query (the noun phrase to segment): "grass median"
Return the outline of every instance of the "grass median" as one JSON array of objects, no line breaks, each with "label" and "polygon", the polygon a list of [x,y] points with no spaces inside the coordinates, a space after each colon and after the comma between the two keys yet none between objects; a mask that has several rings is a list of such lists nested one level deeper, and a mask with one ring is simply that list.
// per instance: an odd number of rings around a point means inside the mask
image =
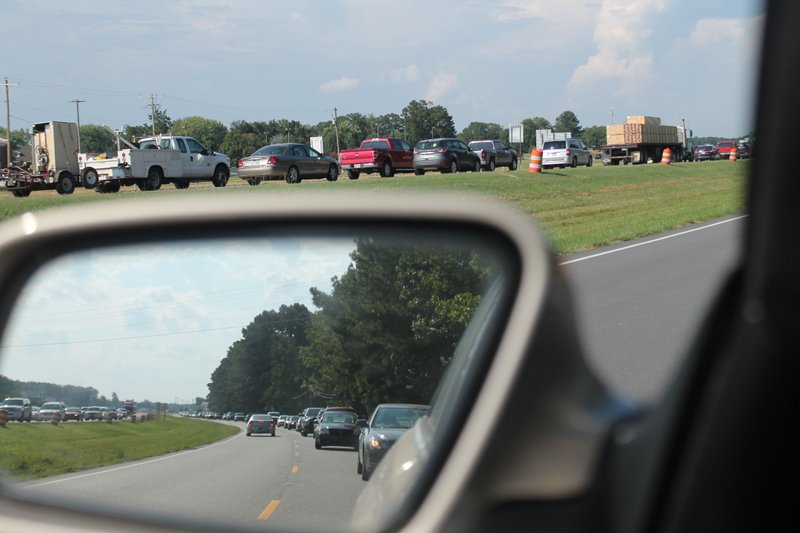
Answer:
[{"label": "grass median", "polygon": [[55,426],[49,423],[10,423],[4,428],[0,428],[0,469],[13,480],[22,481],[40,478],[191,449],[220,440],[238,432],[238,427],[203,420],[187,419],[169,416],[164,419],[135,424],[128,421],[120,421],[110,424],[103,422],[67,422]]},{"label": "grass median", "polygon": [[563,254],[589,249],[656,233],[742,211],[744,207],[745,182],[751,161],[717,161],[663,165],[601,166],[545,170],[540,174],[529,173],[526,159],[515,172],[502,169],[492,172],[445,174],[431,173],[421,176],[398,174],[392,179],[364,175],[358,180],[350,180],[344,175],[334,184],[324,180],[305,180],[299,184],[289,185],[281,181],[272,181],[253,187],[234,177],[225,189],[216,189],[206,183],[194,184],[188,191],[179,191],[167,184],[158,191],[144,193],[131,186],[116,194],[100,194],[80,188],[71,196],[60,196],[51,191],[33,193],[27,198],[14,198],[9,194],[0,196],[0,219],[57,205],[137,197],[144,200],[150,195],[175,197],[196,194],[288,194],[310,190],[323,192],[364,190],[377,191],[434,191],[450,195],[455,199],[469,195],[504,201],[535,218],[549,234],[557,251]]}]

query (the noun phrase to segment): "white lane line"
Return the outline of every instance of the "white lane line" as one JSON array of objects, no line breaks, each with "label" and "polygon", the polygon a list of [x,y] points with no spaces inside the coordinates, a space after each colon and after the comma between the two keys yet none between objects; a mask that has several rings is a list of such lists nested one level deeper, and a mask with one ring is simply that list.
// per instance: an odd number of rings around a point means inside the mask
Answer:
[{"label": "white lane line", "polygon": [[113,468],[106,470],[73,476],[71,477],[39,483],[22,487],[24,489],[36,488],[49,485],[100,475],[145,465],[165,460],[200,451],[226,443],[236,438],[240,437],[244,434],[240,432],[232,437],[212,444],[206,445],[200,448],[184,451],[137,463]]},{"label": "white lane line", "polygon": [[560,262],[559,265],[567,265],[601,257],[607,255],[620,252],[647,245],[696,232],[743,219],[749,215],[740,216],[699,227],[673,234],[626,246],[619,248],[598,253],[571,260]]}]

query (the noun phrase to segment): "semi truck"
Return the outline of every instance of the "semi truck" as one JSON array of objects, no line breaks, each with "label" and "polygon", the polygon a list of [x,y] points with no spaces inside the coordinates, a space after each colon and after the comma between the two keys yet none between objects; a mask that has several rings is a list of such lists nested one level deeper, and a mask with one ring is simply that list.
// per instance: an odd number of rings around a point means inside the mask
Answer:
[{"label": "semi truck", "polygon": [[691,160],[693,152],[687,142],[686,130],[681,126],[674,126],[662,125],[659,117],[639,116],[628,116],[625,124],[607,125],[607,144],[601,147],[603,165],[619,165],[661,162],[665,150],[669,148],[671,155],[671,160],[677,162]]},{"label": "semi truck", "polygon": [[32,191],[47,190],[55,190],[60,194],[72,194],[76,186],[82,183],[87,188],[92,188],[94,184],[81,181],[79,174],[79,167],[77,157],[78,129],[75,123],[55,121],[33,123],[29,131],[31,135],[32,159],[30,167],[10,166],[0,171],[0,190],[7,190],[17,197],[28,197]]},{"label": "semi truck", "polygon": [[116,156],[108,157],[104,155],[89,157],[82,153],[79,158],[82,180],[86,183],[95,183],[98,192],[118,192],[123,185],[136,185],[140,190],[147,191],[157,190],[165,183],[171,183],[178,189],[188,188],[191,182],[211,181],[215,187],[223,187],[227,184],[230,174],[230,160],[228,156],[207,149],[199,142],[191,137],[170,135],[159,135],[141,139],[136,145],[117,134],[117,149]]}]

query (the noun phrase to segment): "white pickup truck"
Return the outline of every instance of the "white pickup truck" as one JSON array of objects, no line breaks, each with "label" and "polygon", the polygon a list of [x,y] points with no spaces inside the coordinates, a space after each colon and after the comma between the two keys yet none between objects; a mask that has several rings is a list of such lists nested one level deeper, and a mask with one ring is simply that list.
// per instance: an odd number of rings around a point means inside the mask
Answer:
[{"label": "white pickup truck", "polygon": [[168,135],[161,135],[140,140],[137,147],[120,138],[129,148],[117,150],[116,157],[105,158],[101,156],[89,158],[84,154],[79,157],[79,161],[83,183],[96,186],[97,192],[119,192],[121,185],[135,185],[141,190],[157,190],[165,183],[173,183],[176,188],[183,189],[188,188],[191,182],[211,181],[215,187],[223,187],[227,184],[230,174],[230,160],[228,156],[208,150],[199,142],[191,137]]}]

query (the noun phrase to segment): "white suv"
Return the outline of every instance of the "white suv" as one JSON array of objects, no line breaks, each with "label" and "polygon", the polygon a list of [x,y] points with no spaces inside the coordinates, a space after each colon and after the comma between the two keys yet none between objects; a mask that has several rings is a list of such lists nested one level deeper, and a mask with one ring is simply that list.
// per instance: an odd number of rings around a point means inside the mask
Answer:
[{"label": "white suv", "polygon": [[567,166],[576,167],[579,165],[584,165],[588,167],[592,166],[592,153],[580,139],[565,139],[561,140],[556,140],[546,141],[543,146],[542,163],[542,169],[557,167],[563,168]]}]

